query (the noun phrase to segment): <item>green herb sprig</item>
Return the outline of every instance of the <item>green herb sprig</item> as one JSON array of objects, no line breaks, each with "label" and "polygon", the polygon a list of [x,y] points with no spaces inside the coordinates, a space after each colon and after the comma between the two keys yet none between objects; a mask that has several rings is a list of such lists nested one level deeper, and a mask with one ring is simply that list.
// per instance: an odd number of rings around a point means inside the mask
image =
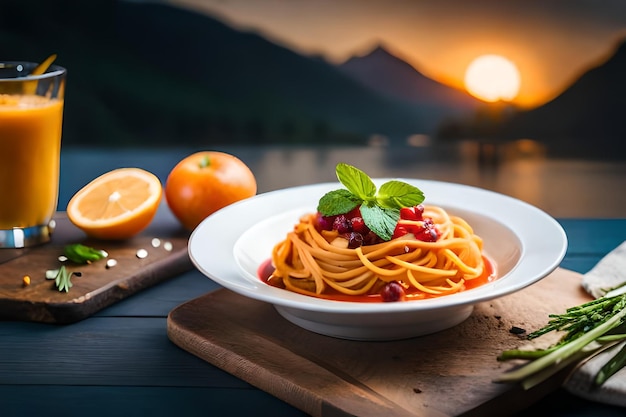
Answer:
[{"label": "green herb sprig", "polygon": [[378,190],[375,184],[367,174],[355,167],[344,163],[339,163],[336,167],[336,173],[338,180],[347,188],[327,192],[319,201],[317,209],[323,216],[332,216],[346,213],[360,206],[361,215],[365,224],[381,238],[387,241],[391,239],[396,225],[400,217],[399,210],[404,207],[411,207],[422,203],[425,198],[423,192],[418,188],[402,181],[392,180],[382,184]]},{"label": "green herb sprig", "polygon": [[[550,348],[533,350],[508,350],[501,353],[497,360],[504,361],[514,359],[527,359],[531,361],[518,368],[502,375],[494,382],[520,382],[525,389],[530,389],[565,367],[583,359],[591,357],[604,350],[609,348],[626,339],[626,294],[620,293],[615,295],[607,294],[605,296],[566,310],[564,314],[552,314],[547,325],[528,335],[528,339],[533,339],[553,331],[561,331],[565,332],[559,341]],[[605,381],[626,365],[626,346],[617,352],[599,371],[594,378],[593,384],[600,387]]]},{"label": "green herb sprig", "polygon": [[68,292],[73,285],[71,281],[72,275],[80,276],[82,274],[79,272],[71,272],[66,269],[63,264],[59,269],[55,270],[50,270],[46,271],[46,279],[55,279],[55,285],[59,291],[63,291]]},{"label": "green herb sprig", "polygon": [[[63,251],[64,256],[70,261],[77,264],[88,264],[108,257],[108,253],[103,250],[93,248],[82,244],[77,243],[64,246]],[[68,292],[73,285],[71,281],[72,275],[81,276],[82,272],[73,271],[69,272],[64,265],[57,269],[46,270],[46,279],[53,280],[55,281],[55,285],[58,290]]]},{"label": "green herb sprig", "polygon": [[64,255],[71,261],[75,263],[82,264],[90,263],[107,257],[108,253],[104,250],[96,249],[82,244],[76,243],[78,244],[69,244],[64,247]]}]

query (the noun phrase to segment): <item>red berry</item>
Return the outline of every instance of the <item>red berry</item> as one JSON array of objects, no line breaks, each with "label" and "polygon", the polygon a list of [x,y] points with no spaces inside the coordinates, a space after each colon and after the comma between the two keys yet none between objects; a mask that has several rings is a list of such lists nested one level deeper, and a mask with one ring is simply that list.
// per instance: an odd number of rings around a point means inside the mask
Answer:
[{"label": "red berry", "polygon": [[345,215],[338,215],[334,220],[333,225],[333,229],[337,230],[337,232],[341,234],[348,233],[352,231],[352,226],[350,222],[346,217]]},{"label": "red berry", "polygon": [[423,219],[424,206],[420,205],[410,207],[405,207],[400,209],[400,218],[406,220],[419,221]]},{"label": "red berry", "polygon": [[358,206],[356,207],[344,215],[349,219],[351,219],[357,217],[361,217],[360,207]]},{"label": "red berry", "polygon": [[405,235],[409,232],[405,226],[398,224],[397,224],[394,230],[394,232],[392,236],[392,239],[398,238]]},{"label": "red berry", "polygon": [[335,219],[335,216],[324,216],[320,213],[318,211],[316,218],[316,228],[319,232],[321,230],[325,230],[330,231],[333,227],[333,223]]},{"label": "red berry", "polygon": [[430,238],[430,234],[428,233],[427,235],[426,230],[427,229],[422,229],[418,231],[416,231],[413,233],[416,239],[421,241],[428,242]]},{"label": "red berry", "polygon": [[362,234],[355,232],[351,232],[348,236],[348,248],[353,249],[354,249],[363,245],[364,239]]},{"label": "red berry", "polygon": [[401,301],[405,299],[405,292],[403,287],[396,281],[391,281],[384,286],[380,293],[383,302],[390,302]]},{"label": "red berry", "polygon": [[434,239],[431,241],[437,241],[440,235],[439,231],[434,227],[429,229],[431,234],[432,239]]},{"label": "red berry", "polygon": [[438,240],[440,234],[436,228],[431,222],[431,224],[425,223],[424,226],[413,232],[417,240],[428,242],[434,242]]},{"label": "red berry", "polygon": [[364,221],[362,217],[358,216],[350,219],[350,221],[352,226],[352,230],[361,234],[366,234],[369,230],[370,229],[366,226]]},{"label": "red berry", "polygon": [[413,207],[404,207],[400,209],[400,218],[404,220],[419,220],[416,215]]},{"label": "red berry", "polygon": [[364,245],[372,245],[376,244],[384,242],[383,241],[377,234],[372,231],[370,231],[365,235],[364,236]]}]

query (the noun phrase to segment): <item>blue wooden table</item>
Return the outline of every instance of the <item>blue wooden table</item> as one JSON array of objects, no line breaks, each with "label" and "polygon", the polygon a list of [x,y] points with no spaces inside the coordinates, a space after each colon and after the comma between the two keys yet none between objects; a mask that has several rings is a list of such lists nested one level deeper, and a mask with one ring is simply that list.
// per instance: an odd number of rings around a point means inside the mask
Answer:
[{"label": "blue wooden table", "polygon": [[[0,321],[0,416],[98,416],[111,415],[134,416],[244,416],[253,415],[298,416],[304,414],[278,399],[180,349],[169,341],[166,332],[166,319],[169,312],[178,305],[219,287],[194,269],[115,304],[82,321],[69,325],[54,325],[24,322]],[[99,172],[125,165],[142,166],[164,178],[175,162],[189,151],[183,150],[146,154],[143,158],[131,153],[97,153],[100,159],[89,152],[77,151],[64,153],[59,208],[63,209],[73,192]],[[626,239],[626,215],[618,218],[557,218],[566,230],[570,246],[561,267],[584,273],[612,249]],[[560,390],[519,414],[526,417],[538,413],[555,416],[622,416],[626,412],[622,409],[585,401]],[[163,223],[176,221],[163,205],[155,221]]]}]

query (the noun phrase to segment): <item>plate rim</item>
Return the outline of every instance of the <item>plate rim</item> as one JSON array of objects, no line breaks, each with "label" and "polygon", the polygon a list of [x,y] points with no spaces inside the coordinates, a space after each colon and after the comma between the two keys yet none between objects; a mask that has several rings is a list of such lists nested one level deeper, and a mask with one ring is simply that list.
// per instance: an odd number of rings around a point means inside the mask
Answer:
[{"label": "plate rim", "polygon": [[[372,178],[377,186],[389,180],[397,180],[411,183],[424,190],[426,197],[425,204],[455,206],[436,200],[451,191],[478,199],[479,205],[475,208],[468,206],[462,210],[478,213],[477,208],[488,209],[481,214],[509,227],[522,243],[520,258],[517,264],[507,275],[531,274],[512,285],[512,279],[505,281],[497,280],[487,285],[459,293],[438,298],[391,303],[367,303],[327,300],[294,293],[264,284],[260,281],[254,285],[242,276],[234,260],[233,247],[246,227],[266,218],[263,213],[269,212],[277,200],[295,197],[303,193],[311,200],[318,201],[324,191],[344,187],[338,182],[327,182],[289,187],[261,193],[247,199],[239,201],[217,211],[202,221],[191,233],[188,244],[188,252],[192,263],[200,272],[220,285],[244,296],[277,305],[319,313],[350,314],[402,313],[455,307],[487,301],[518,291],[540,280],[555,270],[564,258],[568,245],[567,235],[558,221],[544,211],[526,202],[510,196],[470,185],[433,180],[410,178]],[[532,215],[532,221],[550,229],[550,244],[559,244],[550,259],[538,257],[540,250],[527,247],[528,239],[535,234],[521,228],[519,217],[513,225],[501,219],[510,220],[514,213],[521,212],[527,216]],[[232,233],[225,235],[209,230],[213,227],[233,222],[230,217],[240,213],[256,213],[255,209],[263,208],[257,217],[251,216],[235,224]],[[220,261],[207,266],[206,258],[202,258],[201,248],[208,238],[218,253],[212,253]],[[292,203],[274,215],[311,204]],[[512,211],[502,210],[495,212],[495,207],[488,205],[494,200]],[[435,197],[431,198],[428,193],[434,191]]]}]

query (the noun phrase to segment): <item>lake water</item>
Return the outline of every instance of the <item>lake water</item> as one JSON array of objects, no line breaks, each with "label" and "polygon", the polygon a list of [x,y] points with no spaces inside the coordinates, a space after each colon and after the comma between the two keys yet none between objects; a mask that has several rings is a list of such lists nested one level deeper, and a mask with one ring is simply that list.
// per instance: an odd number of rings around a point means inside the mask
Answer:
[{"label": "lake water", "polygon": [[[401,177],[443,181],[475,186],[514,197],[527,202],[556,217],[584,217],[607,218],[626,217],[626,160],[606,161],[547,157],[541,146],[527,140],[498,149],[469,142],[442,147],[420,146],[314,147],[287,147],[279,146],[206,148],[225,151],[237,156],[249,165],[257,177],[259,193],[282,188],[336,180],[334,169],[337,163],[344,162],[362,169],[372,177]],[[138,166],[149,170],[165,181],[169,172],[180,159],[197,150],[186,148],[149,149],[84,149],[68,147],[62,151],[61,186],[59,209],[64,209],[70,196],[83,185],[71,172],[81,172],[81,178],[94,178],[107,170],[124,166]]]}]

